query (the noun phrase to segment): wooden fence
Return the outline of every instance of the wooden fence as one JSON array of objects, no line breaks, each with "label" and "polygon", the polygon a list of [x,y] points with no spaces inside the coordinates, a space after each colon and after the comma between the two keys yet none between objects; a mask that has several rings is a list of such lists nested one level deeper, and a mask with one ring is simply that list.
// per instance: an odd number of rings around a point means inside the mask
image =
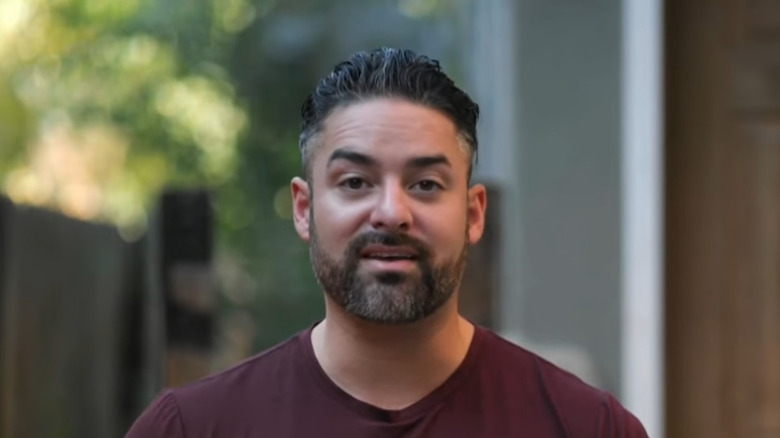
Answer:
[{"label": "wooden fence", "polygon": [[209,351],[214,308],[214,289],[209,279],[211,255],[211,217],[207,194],[200,192],[179,192],[164,194],[157,213],[150,220],[149,234],[137,242],[125,242],[114,227],[77,221],[45,210],[19,207],[0,197],[0,438],[95,437],[121,436],[141,409],[162,386],[181,384],[207,373],[204,363]]}]

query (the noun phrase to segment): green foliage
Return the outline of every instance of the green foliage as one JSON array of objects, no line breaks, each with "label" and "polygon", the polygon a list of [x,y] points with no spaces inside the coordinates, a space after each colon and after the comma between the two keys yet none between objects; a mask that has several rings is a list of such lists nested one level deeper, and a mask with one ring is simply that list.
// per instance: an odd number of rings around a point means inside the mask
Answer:
[{"label": "green foliage", "polygon": [[[265,347],[314,320],[321,312],[321,302],[309,270],[305,245],[298,242],[289,219],[289,197],[279,194],[299,167],[296,144],[297,110],[285,92],[288,78],[280,77],[273,100],[267,99],[253,82],[256,70],[243,65],[247,57],[240,51],[241,39],[252,39],[245,29],[273,11],[275,1],[220,0],[187,2],[167,1],[37,0],[1,0],[0,11],[0,188],[16,202],[51,208],[79,218],[115,223],[129,239],[140,234],[160,192],[169,186],[206,186],[214,193],[217,216],[217,262],[223,295],[223,314],[228,322],[234,314],[248,314],[254,322],[250,350]],[[279,117],[279,101],[284,101],[286,117]],[[247,84],[239,96],[234,83]]]},{"label": "green foliage", "polygon": [[[71,216],[116,224],[126,238],[138,238],[161,191],[168,186],[203,186],[213,191],[217,216],[218,253],[217,258],[225,319],[251,320],[253,351],[267,346],[307,325],[322,314],[321,297],[310,270],[306,246],[298,241],[290,220],[289,180],[300,168],[297,146],[299,105],[319,77],[350,51],[380,45],[403,45],[403,38],[386,33],[354,41],[333,30],[347,23],[349,14],[383,2],[311,0],[197,0],[0,0],[0,189],[14,201],[59,210]],[[404,0],[396,6],[413,21],[452,10],[450,1]]]}]

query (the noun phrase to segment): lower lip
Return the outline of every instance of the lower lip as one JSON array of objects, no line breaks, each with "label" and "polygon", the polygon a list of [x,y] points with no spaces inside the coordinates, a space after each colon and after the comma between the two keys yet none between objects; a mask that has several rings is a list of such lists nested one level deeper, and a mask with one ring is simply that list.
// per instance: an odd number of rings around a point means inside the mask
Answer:
[{"label": "lower lip", "polygon": [[405,271],[414,269],[418,266],[416,260],[409,259],[387,260],[369,258],[361,259],[368,267],[379,270],[396,271]]}]

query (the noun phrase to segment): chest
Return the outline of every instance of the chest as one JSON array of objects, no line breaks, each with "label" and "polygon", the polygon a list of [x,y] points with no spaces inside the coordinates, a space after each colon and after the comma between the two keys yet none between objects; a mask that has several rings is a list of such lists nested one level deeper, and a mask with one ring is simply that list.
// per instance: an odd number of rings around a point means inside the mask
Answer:
[{"label": "chest", "polygon": [[203,436],[258,437],[286,438],[315,436],[321,438],[363,437],[370,438],[466,438],[486,437],[491,438],[529,437],[538,438],[562,438],[566,436],[559,424],[531,401],[502,395],[498,397],[483,393],[478,396],[455,395],[422,412],[413,415],[399,416],[379,411],[367,412],[326,399],[292,400],[288,403],[265,406],[251,417],[224,419],[219,426]]}]

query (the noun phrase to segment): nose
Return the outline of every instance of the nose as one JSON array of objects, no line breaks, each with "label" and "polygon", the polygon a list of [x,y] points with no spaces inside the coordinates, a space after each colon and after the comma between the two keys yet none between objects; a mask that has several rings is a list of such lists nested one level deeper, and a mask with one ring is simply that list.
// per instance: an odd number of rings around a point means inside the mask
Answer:
[{"label": "nose", "polygon": [[370,217],[371,226],[375,229],[379,230],[398,231],[408,231],[411,226],[413,218],[412,212],[409,204],[410,200],[406,192],[400,184],[385,185],[381,191]]}]

